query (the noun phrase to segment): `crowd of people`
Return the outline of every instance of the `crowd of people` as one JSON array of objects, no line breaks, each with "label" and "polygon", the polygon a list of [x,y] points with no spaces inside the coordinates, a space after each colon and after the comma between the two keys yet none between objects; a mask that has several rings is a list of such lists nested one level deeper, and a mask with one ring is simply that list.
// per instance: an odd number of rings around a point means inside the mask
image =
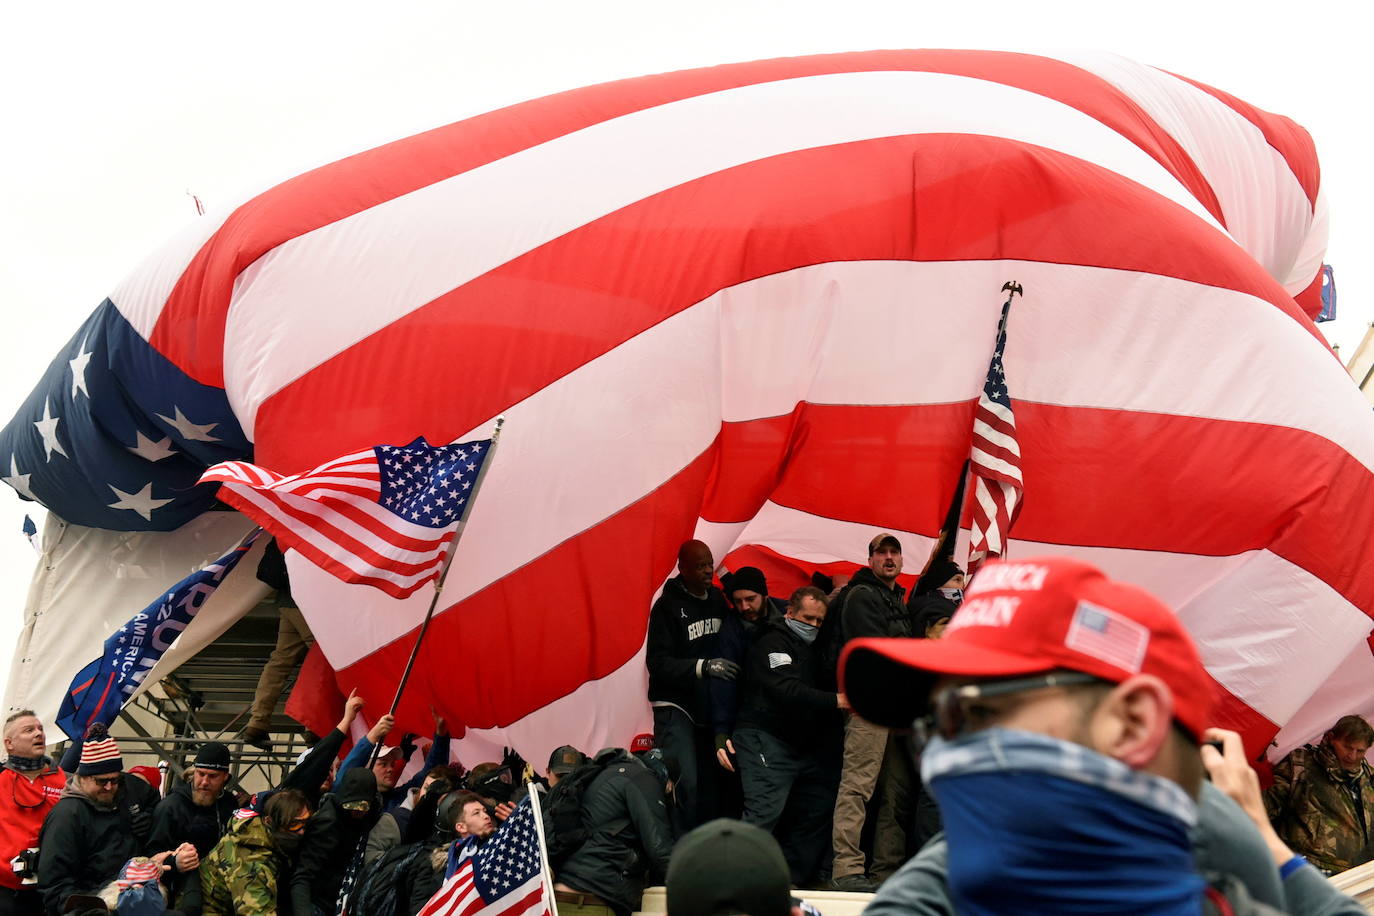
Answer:
[{"label": "crowd of people", "polygon": [[412,780],[398,784],[408,754],[387,740],[396,723],[382,715],[345,755],[344,744],[364,701],[350,696],[335,728],[315,742],[280,784],[250,799],[231,791],[232,754],[224,744],[208,741],[164,794],[155,768],[126,768],[117,742],[98,724],[54,763],[39,718],[25,709],[6,719],[0,808],[0,914],[163,913],[211,916],[415,915],[439,892],[454,853],[490,842],[532,789],[538,793],[553,895],[562,916],[625,916],[639,909],[644,886],[666,881],[670,916],[802,916],[797,888],[869,892],[873,915],[972,913],[1363,913],[1322,877],[1374,859],[1374,771],[1366,760],[1374,731],[1360,716],[1343,716],[1321,739],[1284,757],[1264,791],[1236,734],[1211,727],[1211,679],[1171,610],[1144,591],[1067,557],[989,564],[965,587],[964,572],[946,558],[934,558],[905,595],[901,542],[883,532],[867,543],[869,562],[846,581],[819,577],[779,602],[758,568],[737,569],[716,586],[710,547],[690,540],[650,614],[647,660],[654,733],[592,753],[560,746],[539,773],[515,753],[465,769],[454,761],[445,721],[436,715],[432,744]]}]

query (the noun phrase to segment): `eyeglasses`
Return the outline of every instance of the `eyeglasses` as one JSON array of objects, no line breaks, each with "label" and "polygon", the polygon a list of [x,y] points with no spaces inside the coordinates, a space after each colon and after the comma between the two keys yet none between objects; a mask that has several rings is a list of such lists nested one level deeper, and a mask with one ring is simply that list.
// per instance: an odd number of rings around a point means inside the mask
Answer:
[{"label": "eyeglasses", "polygon": [[111,788],[116,787],[122,780],[121,774],[109,777],[89,777],[98,787],[105,788]]},{"label": "eyeglasses", "polygon": [[310,816],[309,814],[304,814],[291,822],[286,828],[287,832],[298,835],[305,833]]},{"label": "eyeglasses", "polygon": [[1053,687],[1086,685],[1093,683],[1106,683],[1095,676],[1079,672],[1054,672],[1046,675],[953,686],[940,691],[932,697],[931,712],[914,720],[912,740],[914,754],[919,755],[933,735],[937,734],[946,740],[952,740],[967,731],[974,716],[969,716],[969,705],[972,701],[1006,696]]}]

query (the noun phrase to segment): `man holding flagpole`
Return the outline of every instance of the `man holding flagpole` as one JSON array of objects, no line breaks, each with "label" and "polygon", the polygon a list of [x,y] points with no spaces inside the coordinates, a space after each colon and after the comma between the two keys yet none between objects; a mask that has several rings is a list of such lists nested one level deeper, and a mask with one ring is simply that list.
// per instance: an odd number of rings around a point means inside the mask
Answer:
[{"label": "man holding flagpole", "polygon": [[544,842],[536,792],[531,790],[508,818],[491,834],[459,828],[460,835],[450,848],[446,877],[439,890],[419,912],[418,916],[545,916],[553,912],[547,870],[543,857]]}]

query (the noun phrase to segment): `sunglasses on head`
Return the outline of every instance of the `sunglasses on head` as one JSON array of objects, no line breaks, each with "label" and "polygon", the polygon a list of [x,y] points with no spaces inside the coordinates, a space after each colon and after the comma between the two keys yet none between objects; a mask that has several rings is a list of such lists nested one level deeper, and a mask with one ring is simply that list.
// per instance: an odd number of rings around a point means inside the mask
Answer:
[{"label": "sunglasses on head", "polygon": [[1099,677],[1079,672],[1054,672],[1047,675],[951,686],[932,695],[930,711],[913,721],[912,742],[914,752],[919,755],[931,738],[937,734],[945,740],[953,740],[966,732],[970,727],[969,704],[977,700],[1003,697],[1053,687],[1086,685],[1093,683],[1105,683]]}]

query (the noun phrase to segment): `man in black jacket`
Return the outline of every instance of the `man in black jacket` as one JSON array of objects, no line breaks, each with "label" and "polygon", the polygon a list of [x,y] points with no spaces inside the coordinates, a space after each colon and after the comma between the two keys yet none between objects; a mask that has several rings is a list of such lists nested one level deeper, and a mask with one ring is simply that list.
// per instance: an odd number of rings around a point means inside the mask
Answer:
[{"label": "man in black jacket", "polygon": [[[769,596],[766,577],[760,569],[746,566],[721,577],[724,591],[734,611],[726,616],[720,633],[719,655],[744,669],[749,650],[761,634],[765,620],[781,620],[786,611],[786,603]],[[712,725],[716,759],[721,767],[730,772],[737,770],[733,762],[736,752],[730,737],[734,730],[743,686],[742,677],[738,680],[712,679],[709,683]]]},{"label": "man in black jacket", "polygon": [[820,688],[819,660],[812,648],[827,611],[824,592],[808,585],[793,593],[784,619],[764,622],[764,631],[749,652],[744,694],[733,739],[738,755],[744,794],[744,821],[774,832],[783,848],[794,885],[805,885],[815,874],[830,840],[830,815],[836,789],[834,767],[828,766],[826,740],[835,740],[834,719],[846,705],[843,695]]},{"label": "man in black jacket", "polygon": [[228,828],[237,805],[233,795],[224,791],[229,777],[230,753],[226,745],[211,741],[201,746],[194,760],[189,782],[179,782],[159,804],[154,812],[152,833],[149,845],[151,851],[174,848],[189,842],[197,852],[196,866],[186,871],[174,867],[166,876],[173,905],[189,916],[199,916],[202,909],[198,861],[208,855]]},{"label": "man in black jacket", "polygon": [[[94,724],[87,733],[76,770],[76,775],[46,818],[39,840],[40,853],[38,875],[46,914],[60,914],[69,895],[93,895],[116,878],[127,860],[143,852],[143,842],[132,832],[126,814],[121,810],[116,797],[123,779],[120,751],[101,723]],[[188,870],[195,859],[195,849],[185,843],[174,852],[178,865]],[[153,857],[159,862],[173,857],[172,851],[161,851]]]},{"label": "man in black jacket", "polygon": [[573,853],[558,872],[555,890],[563,914],[608,909],[617,916],[625,916],[639,909],[645,878],[660,883],[665,877],[673,843],[666,798],[673,790],[673,777],[678,763],[666,754],[663,758],[664,770],[658,773],[623,749],[610,748],[597,753],[594,761],[604,769],[585,789],[582,802],[582,820],[587,836],[584,844]]},{"label": "man in black jacket", "polygon": [[722,592],[712,585],[714,562],[709,546],[695,539],[681,545],[678,558],[679,575],[668,581],[650,613],[646,652],[649,677],[648,697],[653,708],[655,745],[680,762],[681,774],[678,785],[675,827],[680,834],[711,816],[714,805],[712,754],[714,747],[709,718],[708,678],[735,679],[740,666],[720,655],[720,630],[730,610]]},{"label": "man in black jacket", "polygon": [[380,816],[382,804],[372,770],[358,767],[343,773],[334,791],[323,796],[318,809],[307,824],[298,864],[291,880],[291,904],[295,916],[330,916],[337,912],[341,889],[350,890],[346,880],[361,873],[367,836]]},{"label": "man in black jacket", "polygon": [[[851,714],[845,726],[843,766],[833,814],[832,840],[834,852],[832,888],[843,891],[866,892],[874,890],[879,882],[895,872],[906,858],[906,828],[910,821],[913,765],[888,730]],[[869,541],[869,566],[858,571],[836,600],[841,646],[858,637],[911,637],[910,615],[903,601],[904,589],[896,581],[902,569],[902,549],[897,537],[883,532]],[[873,843],[873,878],[865,877],[865,857],[860,845],[867,804],[877,789],[880,798]]]}]

